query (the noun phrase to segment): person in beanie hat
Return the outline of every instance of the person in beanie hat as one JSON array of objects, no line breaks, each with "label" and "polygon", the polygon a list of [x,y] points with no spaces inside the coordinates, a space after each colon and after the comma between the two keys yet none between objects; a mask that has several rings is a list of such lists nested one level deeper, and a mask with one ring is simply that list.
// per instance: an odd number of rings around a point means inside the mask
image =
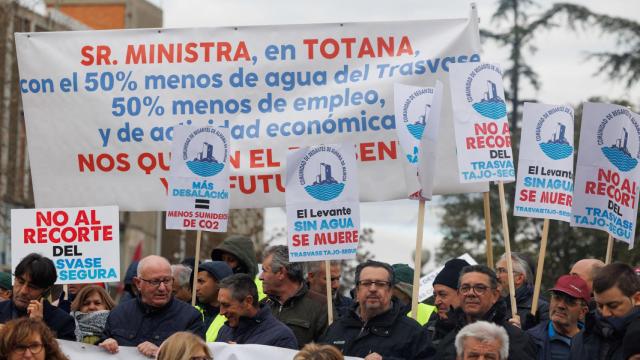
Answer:
[{"label": "person in beanie hat", "polygon": [[438,314],[425,325],[430,341],[436,346],[441,339],[451,331],[455,329],[455,323],[448,321],[448,312],[460,307],[460,300],[458,292],[458,282],[462,268],[469,265],[467,261],[455,258],[447,261],[442,269],[434,279],[433,284],[434,304]]},{"label": "person in beanie hat", "polygon": [[538,348],[539,359],[567,359],[570,354],[572,340],[581,330],[583,322],[588,311],[588,304],[591,299],[589,284],[577,275],[562,275],[557,281],[554,287],[550,290],[551,294],[549,313],[550,320],[544,321],[527,331]]},{"label": "person in beanie hat", "polygon": [[456,258],[446,262],[443,269],[438,274],[433,281],[434,295],[434,303],[438,310],[438,316],[445,320],[447,316],[447,312],[454,308],[458,308],[460,305],[460,301],[457,293],[458,287],[458,282],[462,268],[471,265],[465,260]]},{"label": "person in beanie hat", "polygon": [[214,342],[220,329],[224,324],[226,318],[219,314],[220,307],[218,299],[219,288],[218,284],[224,279],[234,274],[233,272],[225,261],[209,261],[199,265],[195,289],[198,302],[196,309],[201,312],[206,329],[205,340],[208,342]]},{"label": "person in beanie hat", "polygon": [[12,291],[11,274],[6,272],[0,272],[0,302],[7,300],[10,300],[12,296]]},{"label": "person in beanie hat", "polygon": [[[411,317],[412,298],[414,270],[406,264],[395,264],[391,266],[393,268],[396,282],[395,283],[392,294],[395,299],[400,302],[402,312],[406,312],[407,316]],[[436,309],[434,306],[422,303],[418,303],[417,320],[422,326],[426,324]]]}]

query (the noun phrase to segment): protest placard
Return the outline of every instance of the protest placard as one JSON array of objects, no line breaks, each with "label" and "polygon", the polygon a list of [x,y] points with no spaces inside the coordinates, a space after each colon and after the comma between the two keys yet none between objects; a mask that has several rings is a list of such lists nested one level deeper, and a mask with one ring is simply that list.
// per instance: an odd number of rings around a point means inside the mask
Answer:
[{"label": "protest placard", "polygon": [[627,242],[632,248],[636,228],[638,204],[638,186],[637,182],[640,177],[640,169],[637,165],[640,157],[640,127],[638,115],[621,106],[601,103],[584,103],[575,180],[575,187],[571,219],[571,226],[590,228],[606,231],[614,238]]},{"label": "protest placard", "polygon": [[491,181],[515,181],[515,171],[512,157],[511,140],[502,80],[502,71],[497,65],[484,63],[478,64],[453,64],[450,68],[450,85],[460,182],[465,182]]},{"label": "protest placard", "polygon": [[359,240],[360,215],[359,210],[358,171],[353,144],[327,144],[293,150],[287,157],[286,197],[287,211],[289,257],[290,261],[307,261],[349,259],[355,258]]},{"label": "protest placard", "polygon": [[[364,180],[360,179],[361,201],[378,201],[406,198],[400,151],[396,136],[393,109],[393,83],[400,82],[409,85],[433,84],[438,79],[444,82],[451,64],[481,61],[476,12],[468,19],[421,21],[210,28],[202,29],[154,29],[16,34],[16,42],[20,76],[19,86],[23,99],[36,205],[40,207],[118,204],[123,211],[165,210],[173,124],[193,120],[195,125],[211,120],[230,129],[229,180],[231,208],[284,206],[284,164],[288,148],[326,143],[354,142]],[[435,175],[434,194],[485,191],[486,184],[461,185],[454,167],[444,167]],[[446,89],[440,138],[452,138],[451,108]],[[456,164],[453,142],[441,142],[436,153],[444,163]],[[40,62],[49,58],[46,68]]]},{"label": "protest placard", "polygon": [[530,103],[525,103],[524,106],[515,200],[514,215],[536,218],[546,218],[569,222],[571,213],[573,190],[573,155],[574,151],[573,128],[573,109],[567,106]]},{"label": "protest placard", "polygon": [[38,253],[53,260],[58,276],[56,284],[92,283],[101,282],[116,282],[120,280],[119,224],[118,207],[114,206],[101,207],[34,209],[11,209],[11,251],[12,267],[13,271],[22,258],[31,253]]},{"label": "protest placard", "polygon": [[229,204],[228,168],[229,150],[229,129],[211,126],[202,127],[181,125],[175,128],[173,140],[171,167],[168,192],[169,198],[166,215],[166,225],[168,229],[202,230],[216,232],[226,232],[228,220]]},{"label": "protest placard", "polygon": [[409,197],[415,199],[431,199],[435,169],[438,132],[439,128],[442,93],[442,83],[437,81],[435,87],[420,87],[401,84],[394,84],[394,96],[396,127],[399,142],[405,158],[405,179]]}]

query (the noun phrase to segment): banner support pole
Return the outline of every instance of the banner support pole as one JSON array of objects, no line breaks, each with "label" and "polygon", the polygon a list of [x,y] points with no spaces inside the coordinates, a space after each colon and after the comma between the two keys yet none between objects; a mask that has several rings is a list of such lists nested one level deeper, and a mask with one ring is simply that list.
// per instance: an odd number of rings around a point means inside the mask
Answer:
[{"label": "banner support pole", "polygon": [[490,199],[490,193],[491,192],[487,191],[483,193],[484,212],[485,230],[486,246],[486,250],[487,266],[492,269],[494,269],[493,251],[493,247],[491,235],[491,222]]},{"label": "banner support pole", "polygon": [[498,183],[500,202],[503,232],[505,247],[505,252],[507,263],[509,293],[512,317],[516,318],[517,312],[517,306],[515,296],[515,290],[512,259],[511,256],[510,240],[509,235],[507,213],[505,199],[504,185],[503,181],[499,181]]},{"label": "banner support pole", "polygon": [[610,264],[612,260],[613,247],[614,241],[613,236],[609,234],[608,239],[607,249],[606,253],[605,264]]},{"label": "banner support pole", "polygon": [[424,225],[425,205],[425,200],[421,199],[419,201],[419,206],[417,228],[416,246],[414,260],[414,272],[412,292],[412,296],[411,317],[417,321],[418,309],[418,302],[419,286],[421,271],[421,263],[423,232]]},{"label": "banner support pole", "polygon": [[542,278],[543,269],[546,252],[547,243],[548,237],[549,225],[550,219],[544,219],[543,225],[541,245],[540,246],[540,251],[537,264],[535,284],[532,302],[531,314],[535,316],[537,310]]},{"label": "banner support pole", "polygon": [[326,290],[327,300],[328,322],[328,326],[332,325],[333,319],[333,300],[331,284],[330,261],[325,259],[325,268]]},{"label": "banner support pole", "polygon": [[192,306],[196,306],[196,291],[197,279],[200,257],[200,253],[201,241],[202,231],[198,229],[196,239],[195,260],[193,272],[193,280],[192,297],[191,302]]}]

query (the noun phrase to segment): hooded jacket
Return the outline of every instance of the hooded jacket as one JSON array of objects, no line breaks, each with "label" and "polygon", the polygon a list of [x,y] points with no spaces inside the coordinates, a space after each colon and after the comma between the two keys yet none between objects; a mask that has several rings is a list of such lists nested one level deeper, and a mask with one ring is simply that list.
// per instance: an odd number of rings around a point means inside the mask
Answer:
[{"label": "hooded jacket", "polygon": [[575,360],[581,359],[608,360],[623,360],[623,341],[627,331],[630,326],[640,326],[640,307],[636,307],[631,313],[622,318],[604,318],[596,314],[596,317],[588,317],[586,327],[583,331],[574,337],[571,348],[571,354],[570,359]]},{"label": "hooded jacket", "polygon": [[398,360],[403,359],[410,360],[429,359],[433,354],[433,350],[429,345],[426,332],[422,328],[419,323],[405,315],[398,303],[394,301],[390,309],[383,313],[376,316],[365,322],[360,317],[358,313],[358,304],[354,304],[350,310],[349,314],[338,319],[328,328],[326,334],[322,337],[321,342],[336,346],[347,356],[365,357],[371,353],[378,353],[386,360]]},{"label": "hooded jacket", "polygon": [[258,273],[258,267],[254,245],[251,239],[245,236],[230,236],[223,241],[219,246],[212,250],[211,257],[213,261],[222,261],[222,256],[224,252],[234,255],[239,261],[241,263],[238,268],[232,269],[234,273],[246,273],[254,279]]},{"label": "hooded jacket", "polygon": [[245,317],[240,317],[238,327],[234,328],[228,326],[228,322],[219,330],[217,342],[227,342],[231,341],[240,344],[258,344],[292,349],[297,350],[298,344],[295,336],[291,329],[278,320],[273,316],[269,307],[265,305],[261,305],[259,310],[255,317],[251,318]]},{"label": "hooded jacket", "polygon": [[[508,358],[521,360],[528,359],[533,360],[537,358],[537,350],[531,338],[525,332],[508,322],[508,318],[506,310],[506,306],[503,300],[498,300],[483,317],[482,320],[494,323],[505,328],[509,338],[509,349]],[[452,360],[456,359],[455,338],[457,334],[467,323],[466,316],[460,307],[459,308],[449,312],[449,321],[453,321],[456,325],[448,334],[444,336],[437,347],[437,353],[435,359],[448,359]]]},{"label": "hooded jacket", "polygon": [[[55,332],[57,339],[76,341],[75,330],[76,327],[74,319],[66,312],[50,304],[47,300],[43,300],[43,320],[48,327]],[[22,311],[15,307],[13,300],[9,300],[0,302],[0,324],[4,323],[17,318],[28,316],[26,311]]]}]

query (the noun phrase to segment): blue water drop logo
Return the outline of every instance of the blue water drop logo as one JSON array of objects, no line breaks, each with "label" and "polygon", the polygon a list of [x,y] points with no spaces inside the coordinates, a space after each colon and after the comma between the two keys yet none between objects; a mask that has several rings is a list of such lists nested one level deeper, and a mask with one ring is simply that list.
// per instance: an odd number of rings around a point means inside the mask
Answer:
[{"label": "blue water drop logo", "polygon": [[484,93],[484,97],[478,102],[472,104],[472,106],[476,112],[483,116],[496,120],[505,117],[507,112],[506,109],[506,103],[497,94],[497,85],[493,82],[487,79],[488,90]]},{"label": "blue water drop logo", "polygon": [[317,200],[326,201],[332,200],[338,197],[342,192],[344,190],[345,184],[339,182],[332,177],[332,169],[331,165],[325,163],[321,163],[320,166],[321,167],[320,172],[316,175],[315,180],[312,184],[304,187],[305,191],[311,196]]},{"label": "blue water drop logo", "polygon": [[566,138],[565,133],[566,129],[566,125],[558,122],[558,127],[552,135],[552,137],[545,142],[540,143],[539,145],[543,152],[550,158],[554,160],[558,160],[566,158],[573,154],[573,148],[570,144]]},{"label": "blue water drop logo", "polygon": [[602,147],[601,149],[606,158],[618,169],[624,172],[630,171],[636,167],[639,161],[631,155],[628,149],[628,131],[623,126],[623,133],[620,138],[616,139],[615,143],[610,146]]}]

